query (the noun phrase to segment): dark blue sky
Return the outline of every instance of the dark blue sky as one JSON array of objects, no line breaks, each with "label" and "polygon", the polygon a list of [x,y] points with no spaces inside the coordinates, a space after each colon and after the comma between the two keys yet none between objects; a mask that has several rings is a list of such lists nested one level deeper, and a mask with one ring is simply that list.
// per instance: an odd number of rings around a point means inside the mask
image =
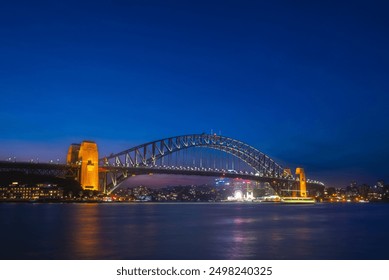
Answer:
[{"label": "dark blue sky", "polygon": [[285,166],[304,166],[309,176],[337,186],[354,180],[371,183],[378,179],[389,181],[389,112],[389,22],[387,1],[146,1],[1,1],[0,6],[0,152],[1,159],[11,156],[21,159],[38,158],[44,160],[64,158],[70,143],[90,139],[97,141],[102,155],[118,152],[144,142],[175,135],[216,131],[255,146]]}]

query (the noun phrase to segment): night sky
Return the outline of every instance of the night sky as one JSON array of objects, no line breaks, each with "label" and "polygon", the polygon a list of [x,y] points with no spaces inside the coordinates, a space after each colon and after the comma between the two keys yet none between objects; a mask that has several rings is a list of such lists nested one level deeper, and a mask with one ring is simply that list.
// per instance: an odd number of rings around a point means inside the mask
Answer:
[{"label": "night sky", "polygon": [[389,93],[389,32],[388,1],[121,1],[13,1],[0,2],[0,158],[16,157],[16,161],[33,159],[64,161],[69,144],[87,139],[98,142],[101,156],[118,152],[138,144],[171,136],[214,131],[250,144],[272,157],[283,166],[305,168],[308,176],[334,186],[344,186],[354,180],[371,184],[380,179],[389,181]]}]

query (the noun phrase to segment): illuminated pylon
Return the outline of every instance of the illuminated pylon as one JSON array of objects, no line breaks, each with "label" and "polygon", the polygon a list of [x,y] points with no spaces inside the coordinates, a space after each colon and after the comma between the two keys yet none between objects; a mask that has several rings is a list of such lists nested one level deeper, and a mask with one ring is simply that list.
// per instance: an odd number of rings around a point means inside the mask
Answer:
[{"label": "illuminated pylon", "polygon": [[296,175],[299,175],[300,192],[300,196],[303,197],[307,197],[306,190],[306,180],[305,173],[303,168],[296,168]]},{"label": "illuminated pylon", "polygon": [[88,190],[95,191],[99,190],[99,184],[98,161],[98,153],[97,144],[92,141],[84,141],[80,144],[72,144],[69,149],[67,157],[67,164],[76,164],[80,166],[80,173],[77,179],[78,179],[83,190]]}]

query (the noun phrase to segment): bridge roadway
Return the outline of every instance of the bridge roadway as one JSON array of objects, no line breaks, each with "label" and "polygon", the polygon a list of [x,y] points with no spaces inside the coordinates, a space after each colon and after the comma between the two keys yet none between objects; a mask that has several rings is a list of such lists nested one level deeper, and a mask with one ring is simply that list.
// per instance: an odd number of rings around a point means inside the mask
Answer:
[{"label": "bridge roadway", "polygon": [[[260,176],[248,173],[229,172],[224,170],[220,171],[212,170],[202,170],[198,168],[184,169],[186,168],[171,167],[167,168],[163,167],[147,167],[143,166],[135,167],[107,166],[101,166],[98,173],[113,174],[117,173],[126,174],[128,178],[135,175],[150,175],[155,174],[180,175],[201,176],[216,177],[237,178],[261,182],[269,182],[272,186],[287,183],[294,183],[299,182],[294,179],[278,178],[272,177]],[[22,172],[26,174],[34,174],[43,175],[66,178],[76,178],[80,168],[80,165],[57,164],[52,163],[20,162],[0,161],[0,172]],[[316,181],[306,180],[309,186],[317,185],[318,186],[323,186],[322,183]]]},{"label": "bridge roadway", "polygon": [[44,163],[30,162],[20,162],[4,161],[0,161],[0,172],[10,172],[14,171],[17,172],[22,172],[27,174],[50,175],[60,177],[64,177],[67,175],[76,174],[78,167],[65,164]]},{"label": "bridge roadway", "polygon": [[127,172],[129,177],[136,175],[143,175],[164,174],[177,175],[198,176],[223,177],[235,179],[236,178],[255,181],[262,182],[277,183],[286,182],[295,182],[295,180],[280,178],[268,177],[255,175],[248,173],[242,173],[223,171],[207,170],[178,168],[147,167],[125,167],[107,166],[103,166],[99,168],[99,172],[105,172],[110,173],[121,172],[119,173]]},{"label": "bridge roadway", "polygon": [[[282,178],[263,177],[250,174],[239,174],[235,172],[207,170],[200,170],[196,169],[192,170],[170,167],[172,168],[144,167],[127,167],[107,166],[99,167],[99,173],[104,173],[127,172],[129,178],[133,175],[167,174],[176,175],[206,176],[213,177],[239,178],[248,180],[252,180],[260,182],[289,182],[295,180],[289,180]],[[24,162],[20,162],[0,161],[0,172],[22,172],[26,174],[31,174],[46,175],[60,177],[64,177],[76,175],[80,167],[77,165],[60,164],[48,163]]]}]

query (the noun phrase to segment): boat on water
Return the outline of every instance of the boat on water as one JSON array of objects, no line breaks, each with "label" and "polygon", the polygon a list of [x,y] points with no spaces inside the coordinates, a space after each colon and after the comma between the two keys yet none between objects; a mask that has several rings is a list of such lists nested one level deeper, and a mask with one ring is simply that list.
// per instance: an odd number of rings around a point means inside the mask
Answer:
[{"label": "boat on water", "polygon": [[281,200],[280,196],[276,195],[270,195],[266,196],[258,197],[252,200],[252,202],[266,202],[277,203],[281,201]]},{"label": "boat on water", "polygon": [[316,203],[316,202],[315,198],[309,197],[282,197],[280,202],[282,203],[295,204],[312,204]]}]

